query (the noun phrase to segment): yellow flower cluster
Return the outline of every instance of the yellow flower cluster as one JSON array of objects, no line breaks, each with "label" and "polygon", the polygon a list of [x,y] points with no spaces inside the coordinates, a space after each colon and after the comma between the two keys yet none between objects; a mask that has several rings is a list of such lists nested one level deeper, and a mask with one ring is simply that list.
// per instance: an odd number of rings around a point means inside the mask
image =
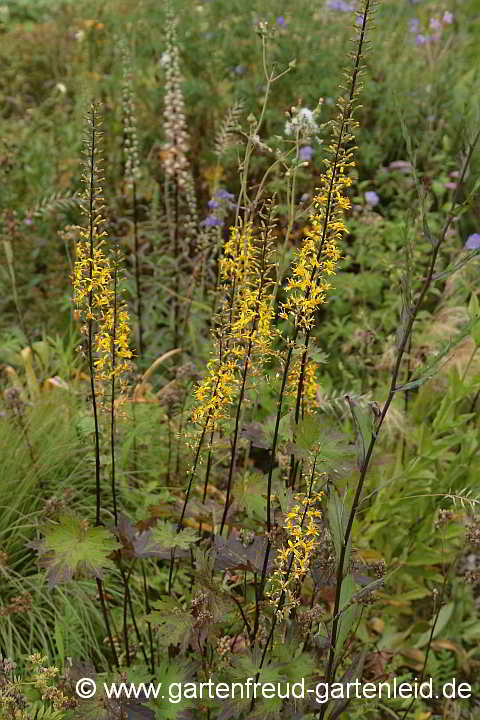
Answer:
[{"label": "yellow flower cluster", "polygon": [[[270,581],[270,585],[265,594],[268,598],[271,604],[277,607],[277,614],[280,619],[286,619],[292,609],[300,603],[295,594],[295,588],[307,573],[312,556],[315,551],[320,533],[318,521],[322,516],[321,511],[317,509],[320,501],[323,496],[323,492],[315,492],[308,496],[300,494],[295,495],[296,505],[288,512],[284,526],[287,533],[287,545],[278,551],[275,561],[276,568]],[[278,607],[283,595],[284,601],[282,608]]]},{"label": "yellow flower cluster", "polygon": [[[317,404],[317,393],[316,370],[316,365],[314,361],[307,357],[307,364],[304,372],[303,387],[303,392],[302,396],[304,401],[304,408],[307,413],[313,412]],[[288,378],[287,392],[290,397],[296,398],[300,379],[301,363],[301,356],[299,356],[292,365]]]},{"label": "yellow flower cluster", "polygon": [[330,159],[327,168],[321,178],[320,185],[313,203],[314,211],[310,217],[310,227],[305,233],[305,238],[295,260],[291,277],[287,285],[287,300],[283,304],[280,316],[287,319],[291,316],[296,326],[307,331],[312,329],[315,319],[315,313],[321,305],[327,302],[326,295],[331,286],[327,279],[336,272],[337,263],[341,256],[338,243],[348,231],[344,221],[344,212],[350,208],[350,201],[344,193],[353,181],[345,175],[345,168],[354,163],[346,162],[337,165],[335,172]]},{"label": "yellow flower cluster", "polygon": [[[229,332],[233,345],[232,352],[242,358],[246,342],[262,358],[271,352],[273,309],[270,297],[272,282],[269,277],[271,251],[269,242],[264,238],[260,243],[254,236],[252,223],[248,223],[242,228],[232,227],[230,236],[224,247],[224,256],[220,263],[221,276],[225,284],[229,284],[234,291],[232,321]],[[254,362],[253,369],[258,366]]]},{"label": "yellow flower cluster", "polygon": [[261,361],[271,350],[273,310],[269,295],[272,285],[269,275],[270,244],[265,238],[260,242],[255,237],[252,224],[247,222],[242,228],[232,227],[228,239],[225,243],[223,256],[220,261],[220,274],[224,295],[224,301],[219,320],[221,327],[222,341],[218,343],[217,352],[208,363],[206,376],[195,391],[196,405],[191,416],[194,423],[207,423],[207,429],[213,430],[220,419],[227,417],[227,408],[234,401],[240,382],[241,368],[247,353],[256,353],[258,361],[249,364],[253,373],[261,367]]},{"label": "yellow flower cluster", "polygon": [[102,313],[111,303],[113,295],[112,284],[112,273],[110,260],[105,254],[100,243],[93,249],[93,258],[91,258],[87,233],[83,228],[78,228],[81,238],[75,245],[76,253],[73,280],[74,301],[81,316],[85,320],[98,320]]},{"label": "yellow flower cluster", "polygon": [[[115,312],[113,307],[108,308],[107,312],[103,315],[98,327],[98,331],[95,337],[95,346],[97,358],[95,362],[96,369],[101,373],[100,378],[106,380],[114,376],[119,377],[129,370],[131,364],[129,360],[134,355],[129,348],[129,337],[130,331],[128,310],[123,306],[116,313],[116,325],[114,329],[114,320]],[[113,358],[115,354],[115,367],[113,367]]]},{"label": "yellow flower cluster", "polygon": [[252,223],[248,223],[240,228],[232,226],[230,229],[230,236],[224,245],[222,258],[220,260],[220,276],[224,283],[227,282],[234,283],[241,286],[249,271],[250,264],[254,251],[253,245],[254,241]]},{"label": "yellow flower cluster", "polygon": [[[121,305],[115,312],[115,296],[112,263],[109,257],[104,251],[101,242],[94,248],[92,260],[89,251],[89,244],[86,239],[86,231],[80,227],[81,240],[76,243],[76,258],[73,278],[74,300],[82,318],[87,324],[82,325],[82,332],[88,336],[88,320],[95,322],[95,331],[93,339],[95,355],[94,365],[98,380],[107,380],[115,376],[120,377],[130,368],[129,360],[134,355],[129,348],[129,317],[125,305]],[[114,357],[113,349],[115,349],[115,367],[113,367]]]},{"label": "yellow flower cluster", "polygon": [[208,364],[206,376],[195,391],[197,404],[192,413],[192,420],[196,423],[203,423],[207,430],[213,430],[220,419],[226,417],[226,409],[234,399],[238,384],[237,365],[234,359],[227,359],[221,362],[216,358],[212,358]]},{"label": "yellow flower cluster", "polygon": [[128,346],[130,333],[128,313],[125,304],[119,300],[117,291],[118,251],[106,251],[105,239],[107,234],[101,227],[105,225],[104,208],[101,145],[101,119],[97,104],[92,104],[87,117],[86,158],[82,176],[84,189],[81,205],[86,221],[85,226],[76,226],[75,260],[73,272],[73,299],[82,322],[82,333],[87,337],[90,371],[99,382],[97,390],[100,394],[104,394],[103,382],[124,375],[129,366],[129,359],[133,356]]}]

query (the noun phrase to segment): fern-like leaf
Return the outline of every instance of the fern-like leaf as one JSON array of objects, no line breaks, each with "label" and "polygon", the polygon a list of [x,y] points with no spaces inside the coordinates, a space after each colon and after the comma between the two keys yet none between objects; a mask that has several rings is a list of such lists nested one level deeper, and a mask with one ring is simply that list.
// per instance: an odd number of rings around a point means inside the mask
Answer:
[{"label": "fern-like leaf", "polygon": [[230,148],[235,144],[235,131],[238,129],[240,117],[243,111],[244,106],[242,101],[236,101],[233,106],[229,108],[220,126],[215,139],[215,153],[218,159]]}]

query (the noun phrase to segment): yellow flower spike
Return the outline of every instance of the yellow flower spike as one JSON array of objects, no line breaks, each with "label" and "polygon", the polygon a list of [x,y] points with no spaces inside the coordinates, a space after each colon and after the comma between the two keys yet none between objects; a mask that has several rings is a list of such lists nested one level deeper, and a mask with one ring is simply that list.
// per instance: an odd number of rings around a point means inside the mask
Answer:
[{"label": "yellow flower spike", "polygon": [[277,607],[283,594],[284,605],[279,615],[279,619],[286,619],[293,608],[299,604],[299,599],[295,595],[295,584],[303,580],[308,571],[320,532],[316,522],[317,518],[321,517],[321,511],[314,509],[323,496],[323,492],[313,492],[309,497],[298,493],[293,497],[298,503],[286,514],[284,528],[287,532],[287,540],[286,545],[278,551],[275,559],[276,569],[270,581],[269,586],[265,594],[271,604]]},{"label": "yellow flower spike", "polygon": [[[88,167],[83,174],[84,186],[84,193],[82,206],[88,223],[88,227],[77,227],[78,239],[75,246],[75,260],[73,272],[73,299],[83,324],[81,329],[83,334],[92,340],[91,359],[99,394],[105,394],[101,383],[123,375],[129,368],[128,361],[133,355],[128,346],[130,333],[128,314],[125,306],[116,298],[117,254],[106,250],[105,238],[108,234],[99,228],[107,222],[103,216],[104,207],[102,193],[101,154],[98,150],[98,142],[102,133],[97,129],[101,125],[96,107],[92,105],[89,120],[95,128],[97,140],[91,153],[91,144],[87,144]],[[92,176],[94,185],[93,206],[90,202]]]}]

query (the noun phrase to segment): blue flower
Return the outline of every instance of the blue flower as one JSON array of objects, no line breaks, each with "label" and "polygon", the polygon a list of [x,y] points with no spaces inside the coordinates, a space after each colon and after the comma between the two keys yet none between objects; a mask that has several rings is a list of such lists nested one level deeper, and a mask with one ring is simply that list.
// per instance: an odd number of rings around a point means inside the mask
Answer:
[{"label": "blue flower", "polygon": [[469,236],[465,244],[465,249],[474,250],[480,249],[480,233],[474,233]]},{"label": "blue flower", "polygon": [[303,147],[301,147],[299,153],[299,157],[301,161],[309,161],[312,159],[314,152],[315,152],[313,147],[308,145]]},{"label": "blue flower", "polygon": [[367,204],[373,207],[379,204],[380,200],[379,196],[378,195],[375,191],[368,191],[364,193],[364,197]]},{"label": "blue flower", "polygon": [[344,12],[349,12],[355,10],[352,4],[347,2],[344,0],[328,0],[327,4],[327,8],[333,10],[338,10]]},{"label": "blue flower", "polygon": [[285,17],[282,15],[276,18],[276,24],[280,26],[285,26],[286,24]]},{"label": "blue flower", "polygon": [[216,194],[216,198],[223,200],[233,201],[236,197],[231,193],[223,189],[219,189]]},{"label": "blue flower", "polygon": [[221,218],[218,217],[213,214],[209,214],[203,222],[202,224],[206,226],[207,227],[223,226],[224,222]]},{"label": "blue flower", "polygon": [[419,46],[423,45],[428,44],[429,40],[429,37],[422,34],[417,34],[416,37],[416,44]]},{"label": "blue flower", "polygon": [[208,202],[208,207],[211,209],[215,209],[219,207],[220,205],[220,204],[217,200],[213,199]]},{"label": "blue flower", "polygon": [[417,18],[411,18],[408,23],[409,27],[409,31],[413,33],[418,33],[418,32],[420,28],[420,20]]},{"label": "blue flower", "polygon": [[223,189],[217,190],[216,197],[223,199],[228,199],[232,200],[234,197],[234,195]]}]

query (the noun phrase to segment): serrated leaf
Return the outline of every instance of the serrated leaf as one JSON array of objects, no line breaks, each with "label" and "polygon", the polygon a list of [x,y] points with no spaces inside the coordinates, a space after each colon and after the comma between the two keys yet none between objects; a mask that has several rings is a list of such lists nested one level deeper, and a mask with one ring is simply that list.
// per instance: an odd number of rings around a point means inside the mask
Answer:
[{"label": "serrated leaf", "polygon": [[190,546],[198,540],[198,535],[197,531],[191,528],[184,528],[178,533],[175,525],[166,521],[156,526],[153,531],[152,538],[158,545],[169,550],[174,547],[182,550],[186,550],[190,548]]},{"label": "serrated leaf", "polygon": [[160,606],[153,608],[152,611],[145,615],[143,619],[154,627],[158,627],[159,631],[157,635],[159,644],[163,647],[180,644],[184,650],[188,646],[189,638],[194,619],[191,613],[185,610],[172,598],[163,598],[155,604]]},{"label": "serrated leaf", "polygon": [[113,567],[113,562],[108,557],[112,551],[118,548],[118,543],[108,529],[103,527],[90,527],[78,516],[71,514],[66,514],[61,517],[58,524],[46,526],[43,532],[44,536],[42,540],[30,544],[39,554],[41,564],[47,568],[47,579],[50,587],[69,581],[77,575],[94,577],[102,579],[104,570]]},{"label": "serrated leaf", "polygon": [[316,415],[306,415],[303,419],[302,418],[296,426],[294,423],[294,416],[291,417],[292,428],[294,433],[296,446],[303,450],[307,451],[312,449],[312,447],[319,438],[319,423]]}]

